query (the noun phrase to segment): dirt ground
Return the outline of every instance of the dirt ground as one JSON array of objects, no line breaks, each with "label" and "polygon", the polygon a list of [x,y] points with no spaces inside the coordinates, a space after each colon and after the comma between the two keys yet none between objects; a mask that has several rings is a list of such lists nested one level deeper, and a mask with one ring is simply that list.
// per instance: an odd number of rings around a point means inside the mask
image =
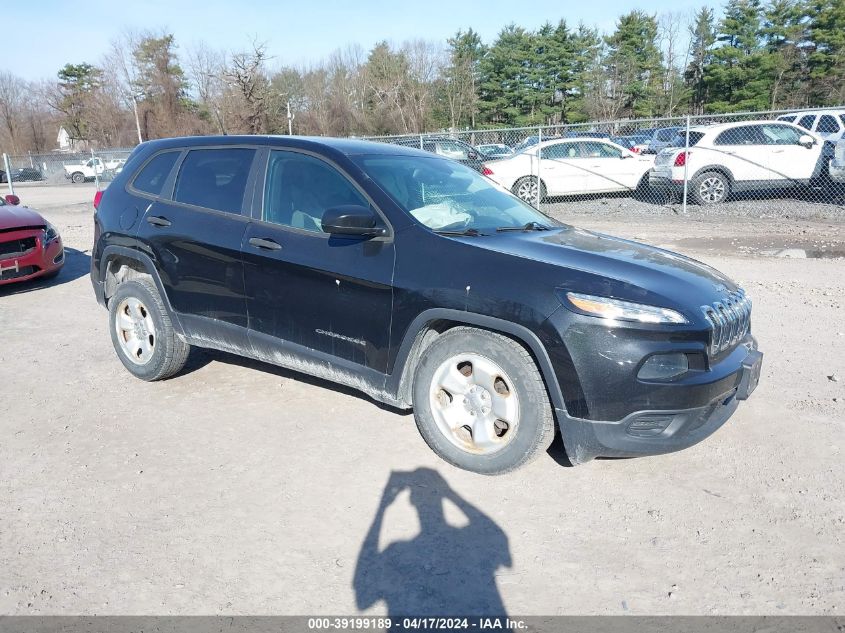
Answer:
[{"label": "dirt ground", "polygon": [[560,442],[528,467],[506,477],[488,478],[456,470],[437,459],[420,438],[410,415],[398,414],[350,391],[269,366],[218,353],[195,353],[186,372],[170,380],[147,385],[125,372],[110,346],[106,312],[96,304],[87,275],[92,235],[92,185],[73,187],[19,187],[19,195],[58,227],[68,249],[67,266],[54,282],[5,287],[0,295],[0,614],[267,614],[438,613],[458,604],[475,604],[516,614],[839,614],[845,604],[845,321],[845,212],[839,207],[802,206],[767,217],[765,200],[750,215],[659,207],[635,210],[623,199],[553,205],[554,215],[580,225],[672,248],[711,263],[742,283],[754,301],[754,331],[766,356],[760,387],[723,429],[693,448],[672,455],[626,460],[599,460],[574,468],[565,466]]}]

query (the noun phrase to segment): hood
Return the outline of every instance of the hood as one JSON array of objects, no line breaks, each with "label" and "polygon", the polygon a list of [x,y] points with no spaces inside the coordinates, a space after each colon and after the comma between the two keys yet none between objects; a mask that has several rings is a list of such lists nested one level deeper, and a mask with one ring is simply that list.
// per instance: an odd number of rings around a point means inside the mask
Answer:
[{"label": "hood", "polygon": [[557,286],[569,290],[678,308],[693,314],[698,312],[699,306],[724,299],[726,294],[737,289],[736,284],[723,274],[707,265],[682,255],[636,242],[572,227],[548,231],[501,234],[484,238],[471,238],[474,245],[507,254],[539,261],[562,268]]},{"label": "hood", "polygon": [[8,205],[0,206],[0,231],[26,227],[42,227],[46,225],[46,222],[40,214],[33,210],[23,206]]}]

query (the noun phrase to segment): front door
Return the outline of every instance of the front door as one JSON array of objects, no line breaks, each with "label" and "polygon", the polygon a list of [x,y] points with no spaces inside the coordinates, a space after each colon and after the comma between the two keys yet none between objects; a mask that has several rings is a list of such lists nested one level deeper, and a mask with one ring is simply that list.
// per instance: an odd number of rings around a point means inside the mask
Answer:
[{"label": "front door", "polygon": [[614,145],[600,141],[584,141],[579,143],[585,166],[586,190],[594,192],[621,191],[630,191],[635,189],[642,174],[635,174],[634,167],[636,163],[632,154]]},{"label": "front door", "polygon": [[808,148],[800,144],[801,130],[791,126],[775,123],[761,125],[766,143],[766,150],[773,179],[782,183],[786,186],[804,183],[812,177],[816,169],[822,146],[818,144]]},{"label": "front door", "polygon": [[343,205],[371,206],[371,202],[355,184],[335,166],[313,155],[289,150],[269,151],[260,217],[248,227],[244,239],[244,264],[251,344],[258,357],[270,359],[293,348],[298,353],[315,352],[382,372],[386,372],[391,321],[394,248],[392,237],[368,239],[330,235],[322,231],[321,220],[325,209]]}]

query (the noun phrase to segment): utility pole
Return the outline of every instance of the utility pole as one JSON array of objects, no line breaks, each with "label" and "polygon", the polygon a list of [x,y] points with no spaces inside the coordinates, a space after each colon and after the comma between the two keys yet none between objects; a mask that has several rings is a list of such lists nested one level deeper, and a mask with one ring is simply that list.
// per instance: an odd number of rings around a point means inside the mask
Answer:
[{"label": "utility pole", "polygon": [[143,143],[139,118],[137,103],[137,97],[133,92],[132,96],[133,108],[136,125],[137,134],[139,143]]},{"label": "utility pole", "polygon": [[286,101],[287,113],[288,127],[289,135],[292,135],[292,122],[295,117],[295,115],[291,113],[290,105],[290,101],[288,100]]}]

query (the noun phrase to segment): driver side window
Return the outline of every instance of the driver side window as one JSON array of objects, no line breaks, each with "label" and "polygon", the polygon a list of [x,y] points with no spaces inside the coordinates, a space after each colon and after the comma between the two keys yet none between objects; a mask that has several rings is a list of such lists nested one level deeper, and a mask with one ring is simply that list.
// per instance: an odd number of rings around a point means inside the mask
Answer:
[{"label": "driver side window", "polygon": [[322,233],[322,216],[327,209],[342,205],[371,206],[362,194],[335,168],[321,160],[305,154],[285,151],[271,151],[268,163],[262,217],[264,221],[301,230]]}]

